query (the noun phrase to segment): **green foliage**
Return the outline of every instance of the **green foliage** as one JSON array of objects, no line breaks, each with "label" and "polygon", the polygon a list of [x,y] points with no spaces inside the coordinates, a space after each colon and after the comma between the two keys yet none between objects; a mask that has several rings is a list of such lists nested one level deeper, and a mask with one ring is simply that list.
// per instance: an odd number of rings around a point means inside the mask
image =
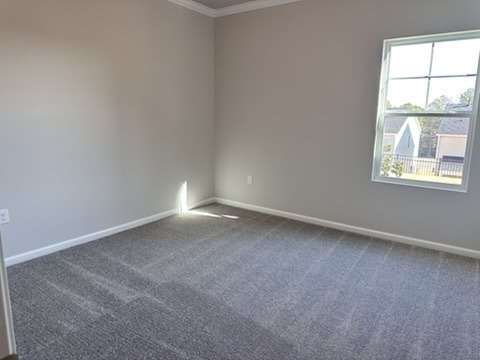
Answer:
[{"label": "green foliage", "polygon": [[383,155],[382,159],[381,168],[381,176],[390,176],[391,173],[395,175],[397,177],[401,177],[401,176],[403,172],[403,164],[398,160],[393,161],[392,145],[387,145],[386,150]]},{"label": "green foliage", "polygon": [[444,95],[441,96],[428,105],[428,110],[437,111],[443,111],[448,104],[454,103],[454,102],[451,98]]},{"label": "green foliage", "polygon": [[469,104],[469,105],[473,103],[474,97],[474,88],[469,88],[459,96],[460,103]]},{"label": "green foliage", "polygon": [[[436,138],[437,131],[441,121],[441,118],[425,117],[417,117],[420,124],[421,130],[420,142],[419,147],[419,157],[433,158],[436,156],[437,136]],[[433,111],[444,111],[447,105],[453,103],[453,100],[449,97],[442,95],[429,104],[428,110]]]},{"label": "green foliage", "polygon": [[424,117],[418,117],[418,119],[421,129],[420,141],[419,146],[419,157],[434,158],[436,154],[437,139],[436,135],[442,118]]},{"label": "green foliage", "polygon": [[412,103],[406,103],[400,106],[400,108],[404,109],[408,109],[414,111],[424,111],[424,108],[420,106],[411,104]]},{"label": "green foliage", "polygon": [[393,163],[391,171],[396,177],[401,177],[403,172],[403,165],[399,160],[395,160]]},{"label": "green foliage", "polygon": [[382,158],[381,171],[381,176],[386,176],[388,177],[390,172],[392,156],[390,153],[385,153]]}]

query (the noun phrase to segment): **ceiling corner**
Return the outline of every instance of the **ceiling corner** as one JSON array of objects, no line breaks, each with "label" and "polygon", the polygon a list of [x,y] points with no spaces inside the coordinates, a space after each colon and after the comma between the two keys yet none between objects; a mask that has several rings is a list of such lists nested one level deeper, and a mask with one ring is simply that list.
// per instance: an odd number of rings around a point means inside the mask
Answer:
[{"label": "ceiling corner", "polygon": [[167,0],[173,3],[189,9],[208,16],[213,18],[216,17],[216,12],[215,10],[191,0]]},{"label": "ceiling corner", "polygon": [[195,11],[213,18],[235,14],[279,5],[295,2],[301,1],[303,0],[254,0],[248,1],[242,4],[234,5],[221,8],[217,9],[216,10],[206,6],[198,3],[192,0],[168,0],[171,2],[189,9]]}]

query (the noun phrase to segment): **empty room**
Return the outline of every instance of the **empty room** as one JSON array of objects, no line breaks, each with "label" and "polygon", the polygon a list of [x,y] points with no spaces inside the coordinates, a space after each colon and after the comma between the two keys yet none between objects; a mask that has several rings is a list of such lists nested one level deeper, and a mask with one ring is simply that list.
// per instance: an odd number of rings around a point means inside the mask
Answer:
[{"label": "empty room", "polygon": [[189,359],[288,360],[341,359],[480,359],[480,125],[476,124],[480,98],[480,2],[469,0],[0,0],[0,268],[0,359]]}]

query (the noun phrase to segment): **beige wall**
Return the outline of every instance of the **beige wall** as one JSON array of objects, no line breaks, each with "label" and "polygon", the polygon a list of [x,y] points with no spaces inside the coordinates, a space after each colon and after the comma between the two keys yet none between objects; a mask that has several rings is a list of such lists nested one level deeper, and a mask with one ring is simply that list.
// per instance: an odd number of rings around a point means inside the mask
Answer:
[{"label": "beige wall", "polygon": [[[220,197],[372,229],[480,250],[475,224],[480,192],[474,185],[480,181],[480,158],[473,158],[469,192],[462,194],[370,182],[382,40],[386,38],[480,28],[478,1],[425,0],[400,2],[377,0],[310,0],[219,18],[214,20],[163,0],[41,0],[3,0],[0,4],[0,151],[2,155],[0,185],[0,208],[9,208],[12,221],[4,230],[5,256],[11,256],[173,209],[181,181],[188,180],[190,203],[214,196]],[[246,186],[246,174],[254,175],[254,185]],[[214,180],[214,132],[216,144]],[[437,221],[448,213],[449,221]]]},{"label": "beige wall", "polygon": [[445,155],[465,157],[466,141],[467,140],[466,136],[453,136],[443,135],[439,136],[437,146],[437,153],[436,157],[441,158]]},{"label": "beige wall", "polygon": [[[480,28],[478,0],[419,0],[415,1],[369,0],[309,0],[221,18],[214,20],[163,0],[1,0],[0,9],[0,208],[10,208],[11,224],[4,227],[5,256],[12,256],[173,209],[181,181],[189,181],[189,202],[199,201],[215,195],[224,198],[367,228],[480,250],[477,225],[480,199],[480,156],[473,158],[469,193],[463,194],[370,182],[382,40],[386,38]],[[246,186],[246,174],[254,175],[254,185]],[[473,153],[480,153],[478,140]],[[4,338],[0,325],[0,341]]]},{"label": "beige wall", "polygon": [[188,180],[190,203],[213,197],[214,76],[214,23],[212,19],[164,0],[1,0],[0,5],[0,144],[0,208],[10,209],[11,223],[4,227],[4,249],[7,257],[113,227],[175,208],[177,193],[182,181]]},{"label": "beige wall", "polygon": [[[469,190],[467,194],[371,182],[371,172],[379,78],[381,65],[382,41],[387,38],[476,29],[480,27],[480,5],[478,0],[425,0],[407,1],[363,0],[304,0],[295,3],[219,18],[216,22],[216,108],[217,135],[215,187],[218,197],[337,222],[471,249],[480,250],[478,231],[478,217],[480,203],[480,156],[475,156],[472,162]],[[480,127],[477,127],[477,141],[473,154],[480,154]],[[246,185],[246,174],[254,175],[254,185]]]}]

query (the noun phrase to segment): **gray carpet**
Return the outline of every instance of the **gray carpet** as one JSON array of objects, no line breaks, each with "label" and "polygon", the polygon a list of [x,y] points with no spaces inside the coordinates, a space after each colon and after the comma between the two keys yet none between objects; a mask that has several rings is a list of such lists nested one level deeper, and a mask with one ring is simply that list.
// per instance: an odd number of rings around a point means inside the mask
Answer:
[{"label": "gray carpet", "polygon": [[215,204],[200,209],[195,213],[183,214],[12,267],[8,271],[18,351],[21,359],[279,359],[480,359],[480,263],[476,260],[380,240],[235,208]]}]

